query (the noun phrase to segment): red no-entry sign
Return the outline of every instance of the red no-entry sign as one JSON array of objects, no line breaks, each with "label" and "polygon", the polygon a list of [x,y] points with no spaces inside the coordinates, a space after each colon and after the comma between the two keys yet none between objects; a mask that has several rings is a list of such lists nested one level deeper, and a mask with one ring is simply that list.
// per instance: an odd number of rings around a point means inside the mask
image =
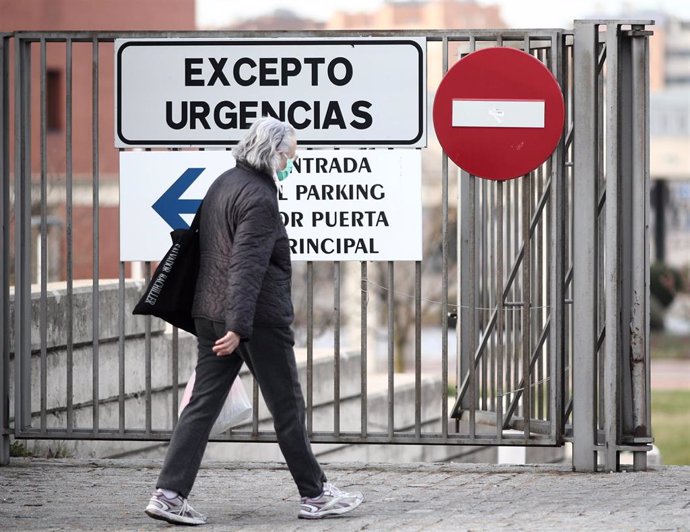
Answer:
[{"label": "red no-entry sign", "polygon": [[452,161],[470,174],[493,180],[506,180],[525,175],[539,166],[552,154],[562,134],[564,119],[564,104],[561,88],[553,75],[541,61],[520,50],[504,47],[494,47],[470,53],[455,64],[444,77],[436,93],[433,110],[434,127],[441,146]]}]

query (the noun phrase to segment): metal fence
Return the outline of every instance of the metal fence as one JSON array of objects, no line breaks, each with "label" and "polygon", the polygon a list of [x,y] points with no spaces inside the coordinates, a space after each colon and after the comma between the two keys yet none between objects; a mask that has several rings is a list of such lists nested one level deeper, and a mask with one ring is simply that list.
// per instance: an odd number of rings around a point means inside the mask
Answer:
[{"label": "metal fence", "polygon": [[[307,263],[295,269],[299,289],[298,322],[303,325],[308,430],[314,443],[558,446],[573,441],[573,466],[579,470],[596,470],[599,450],[606,469],[618,469],[620,451],[634,451],[636,468],[643,468],[650,441],[647,217],[648,213],[648,21],[576,21],[575,30],[375,31],[375,36],[426,36],[429,56],[439,58],[437,68],[427,68],[431,92],[452,63],[471,51],[489,46],[511,46],[525,50],[545,63],[562,86],[566,105],[566,127],[560,144],[547,162],[527,176],[508,182],[488,182],[457,170],[431,139],[425,171],[427,219],[436,221],[425,260],[415,263]],[[135,267],[115,260],[118,279],[104,292],[102,255],[111,222],[100,219],[113,195],[113,176],[103,175],[101,162],[113,151],[112,132],[101,129],[102,110],[113,108],[112,88],[102,86],[115,37],[272,37],[272,33],[73,33],[17,33],[1,37],[0,148],[2,183],[3,372],[0,384],[3,463],[7,462],[9,438],[167,441],[178,414],[179,387],[184,385],[195,344],[177,329],[167,333],[155,319],[130,316],[130,297],[143,287]],[[251,384],[255,408],[252,422],[222,435],[221,441],[275,442],[256,384]],[[86,236],[76,233],[76,198],[89,209],[90,251],[88,280],[80,282],[75,274],[77,240]],[[52,127],[48,57],[64,67],[64,123],[57,142]],[[318,367],[320,335],[330,330],[327,377]],[[369,399],[375,382],[384,381],[383,418]],[[414,412],[397,409],[397,392],[404,386],[413,396]],[[397,339],[403,326],[410,329],[408,366],[401,368],[402,344]],[[296,37],[362,36],[355,32],[303,32]],[[88,172],[74,167],[75,156],[90,152]],[[89,145],[74,146],[76,127],[88,131]],[[431,333],[439,343],[431,356],[422,343]],[[346,345],[341,333],[347,325],[359,334]],[[141,374],[141,389],[133,389],[134,374]],[[14,110],[14,136],[10,139],[10,109]],[[148,281],[152,264],[145,263],[142,276]],[[329,415],[315,420],[317,405]],[[403,312],[410,316],[408,323],[396,320]],[[63,252],[55,259],[54,241]],[[316,392],[326,379],[327,392]]]}]

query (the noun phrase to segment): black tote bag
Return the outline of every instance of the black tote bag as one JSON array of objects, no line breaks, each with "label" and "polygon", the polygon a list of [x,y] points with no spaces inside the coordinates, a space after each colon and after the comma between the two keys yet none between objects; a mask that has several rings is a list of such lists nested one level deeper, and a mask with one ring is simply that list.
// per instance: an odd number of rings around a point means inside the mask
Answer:
[{"label": "black tote bag", "polygon": [[201,210],[200,206],[189,229],[176,229],[171,232],[172,245],[159,264],[141,298],[134,308],[133,314],[152,315],[160,318],[174,326],[196,335],[194,323],[191,313],[199,267],[199,220]]}]

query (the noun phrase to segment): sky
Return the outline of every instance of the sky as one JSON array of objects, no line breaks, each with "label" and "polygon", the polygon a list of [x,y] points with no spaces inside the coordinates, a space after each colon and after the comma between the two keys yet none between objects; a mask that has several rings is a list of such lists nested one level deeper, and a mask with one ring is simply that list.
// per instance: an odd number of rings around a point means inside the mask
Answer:
[{"label": "sky", "polygon": [[[521,28],[560,28],[571,27],[574,19],[587,18],[593,14],[615,16],[636,10],[659,10],[686,20],[690,20],[690,0],[499,0],[477,0],[481,4],[500,4],[503,18],[510,27]],[[333,11],[370,11],[383,4],[385,0],[253,0],[249,2],[234,0],[197,0],[197,22],[200,28],[207,29],[222,26],[234,20],[244,19],[271,12],[279,8],[285,8],[303,16],[323,20],[327,20]]]}]

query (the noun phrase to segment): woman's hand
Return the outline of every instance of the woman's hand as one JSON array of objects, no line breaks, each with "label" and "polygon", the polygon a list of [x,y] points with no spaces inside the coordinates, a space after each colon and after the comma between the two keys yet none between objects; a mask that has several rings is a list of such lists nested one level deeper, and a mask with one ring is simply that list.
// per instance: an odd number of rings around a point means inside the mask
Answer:
[{"label": "woman's hand", "polygon": [[217,340],[214,345],[213,349],[214,353],[218,356],[229,356],[235,351],[238,346],[240,342],[240,337],[236,333],[232,331],[228,331],[225,335]]}]

